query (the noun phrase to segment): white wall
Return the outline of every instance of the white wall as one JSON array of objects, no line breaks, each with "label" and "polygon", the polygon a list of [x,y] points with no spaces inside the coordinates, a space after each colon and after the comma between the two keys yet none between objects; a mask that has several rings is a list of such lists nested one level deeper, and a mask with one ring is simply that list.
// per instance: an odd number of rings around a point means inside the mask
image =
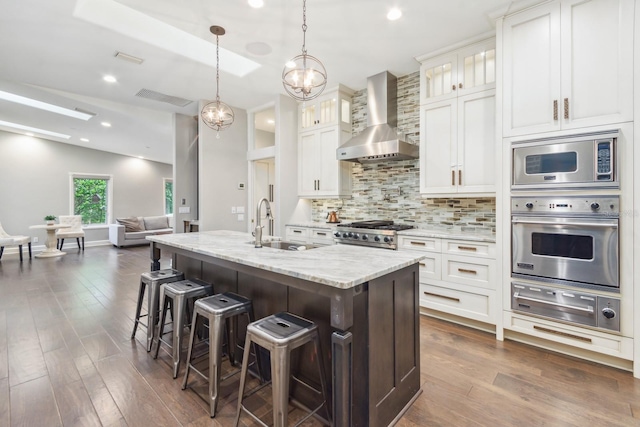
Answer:
[{"label": "white wall", "polygon": [[[164,199],[163,178],[172,178],[172,165],[149,161],[32,137],[0,131],[0,218],[0,222],[8,233],[38,236],[41,244],[45,237],[45,231],[28,229],[30,225],[43,224],[45,215],[52,214],[57,216],[70,214],[70,173],[113,174],[113,217],[160,215],[164,214]],[[108,228],[86,230],[86,241],[103,241],[108,239]]]},{"label": "white wall", "polygon": [[[198,159],[199,179],[198,183],[199,203],[199,231],[217,230],[222,229],[240,231],[246,231],[249,217],[247,203],[248,170],[247,159],[248,140],[247,127],[247,111],[237,108],[233,108],[235,115],[234,123],[227,129],[219,132],[219,140],[216,136],[216,132],[208,127],[199,118],[199,154]],[[231,207],[245,207],[245,212],[243,221],[238,221],[238,215],[231,213]],[[238,183],[244,183],[245,190],[238,190]],[[201,100],[200,111],[205,104]]]},{"label": "white wall", "polygon": [[[174,228],[176,232],[180,233],[184,231],[184,220],[191,220],[198,219],[198,123],[196,117],[179,114],[174,114],[173,118],[175,131],[174,144]],[[182,207],[189,207],[190,213],[180,213],[178,209]]]}]

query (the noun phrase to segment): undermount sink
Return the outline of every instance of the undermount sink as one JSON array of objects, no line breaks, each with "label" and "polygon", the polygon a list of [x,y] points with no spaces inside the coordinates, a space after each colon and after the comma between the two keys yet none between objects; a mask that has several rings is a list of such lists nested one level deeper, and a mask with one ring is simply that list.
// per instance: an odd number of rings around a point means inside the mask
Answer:
[{"label": "undermount sink", "polygon": [[273,240],[275,241],[263,242],[262,245],[263,247],[295,251],[300,251],[320,247],[315,245],[298,243],[294,242],[281,241]]}]

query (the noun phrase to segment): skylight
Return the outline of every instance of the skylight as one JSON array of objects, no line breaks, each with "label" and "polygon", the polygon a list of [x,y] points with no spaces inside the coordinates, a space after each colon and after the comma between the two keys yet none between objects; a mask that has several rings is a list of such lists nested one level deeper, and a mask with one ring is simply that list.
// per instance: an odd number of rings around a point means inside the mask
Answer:
[{"label": "skylight", "polygon": [[30,98],[3,91],[0,91],[0,99],[28,106],[35,108],[52,112],[87,121],[94,116],[94,115],[79,111],[69,109]]},{"label": "skylight", "polygon": [[[145,14],[112,0],[76,0],[73,16],[78,18],[160,48],[215,68],[216,64],[216,47],[213,39],[209,40],[202,39]],[[226,49],[220,48],[220,69],[236,76],[242,77],[259,68],[260,64]]]}]

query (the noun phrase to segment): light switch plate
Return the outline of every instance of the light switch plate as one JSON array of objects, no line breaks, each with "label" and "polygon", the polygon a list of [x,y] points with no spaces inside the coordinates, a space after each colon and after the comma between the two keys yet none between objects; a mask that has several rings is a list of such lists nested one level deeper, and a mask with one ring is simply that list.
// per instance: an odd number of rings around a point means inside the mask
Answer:
[{"label": "light switch plate", "polygon": [[238,206],[237,209],[237,213],[245,213],[245,207],[243,206]]},{"label": "light switch plate", "polygon": [[179,213],[183,214],[187,214],[190,213],[190,207],[188,206],[184,207],[179,207]]},{"label": "light switch plate", "polygon": [[237,210],[235,206],[233,207],[231,207],[231,213],[234,214],[238,211]]},{"label": "light switch plate", "polygon": [[237,220],[240,221],[244,221],[244,214],[238,214],[237,216]]}]

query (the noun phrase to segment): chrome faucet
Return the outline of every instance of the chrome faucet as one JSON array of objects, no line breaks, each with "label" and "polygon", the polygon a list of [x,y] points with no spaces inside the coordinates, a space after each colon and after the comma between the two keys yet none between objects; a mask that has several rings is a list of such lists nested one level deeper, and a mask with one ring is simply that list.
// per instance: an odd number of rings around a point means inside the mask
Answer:
[{"label": "chrome faucet", "polygon": [[269,220],[269,218],[273,219],[269,202],[267,198],[263,198],[257,203],[256,216],[256,226],[253,234],[255,237],[255,248],[262,248],[262,235],[263,227],[265,227],[261,225],[261,207],[263,203],[266,203],[266,210],[267,208],[266,216]]}]

